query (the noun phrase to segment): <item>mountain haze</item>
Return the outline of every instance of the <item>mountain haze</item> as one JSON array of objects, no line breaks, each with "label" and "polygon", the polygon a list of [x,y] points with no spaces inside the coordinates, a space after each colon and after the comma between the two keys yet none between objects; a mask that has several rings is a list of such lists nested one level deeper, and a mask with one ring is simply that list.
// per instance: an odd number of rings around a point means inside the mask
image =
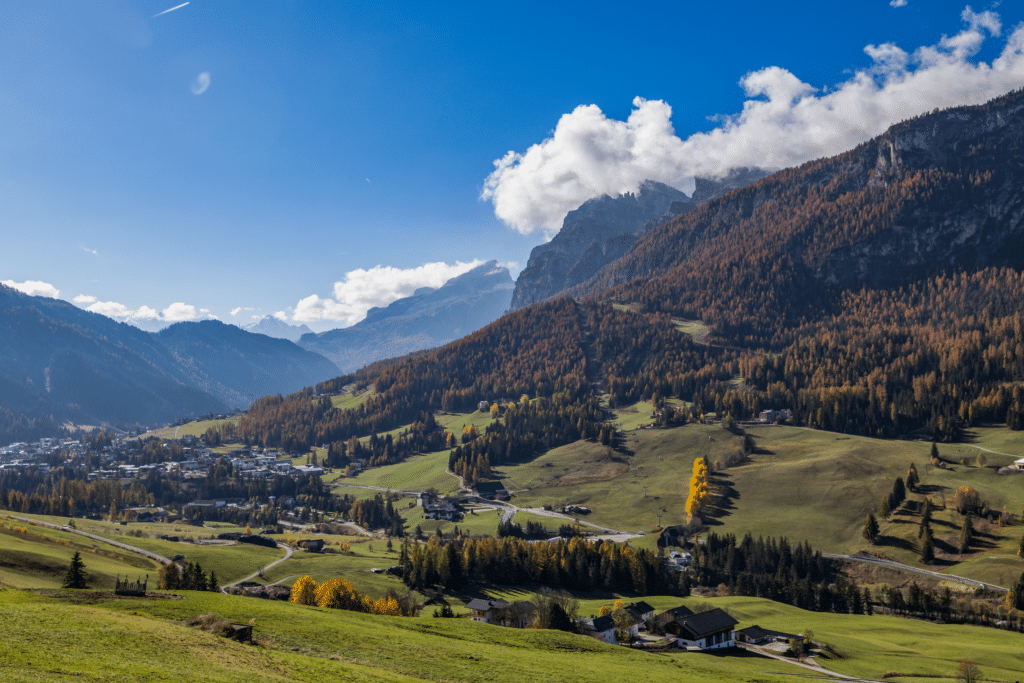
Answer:
[{"label": "mountain haze", "polygon": [[297,342],[304,348],[324,355],[346,372],[362,367],[380,359],[396,357],[415,351],[439,346],[464,336],[492,322],[507,310],[514,286],[507,268],[498,265],[496,261],[490,261],[446,282],[439,288],[420,288],[410,296],[393,302],[387,306],[371,308],[363,320],[350,327],[317,334],[306,334]]},{"label": "mountain haze", "polygon": [[337,368],[325,358],[303,350],[289,342],[251,333],[214,321],[175,324],[158,333],[150,333],[56,299],[30,296],[0,285],[0,393],[0,442],[5,438],[29,438],[54,432],[55,426],[69,420],[75,424],[134,423],[150,424],[247,406],[256,395],[292,391],[338,374]]},{"label": "mountain haze", "polygon": [[271,316],[265,316],[256,321],[247,325],[239,326],[245,331],[257,334],[262,334],[270,337],[288,340],[292,342],[297,342],[304,334],[312,334],[313,332],[306,324],[292,325]]}]

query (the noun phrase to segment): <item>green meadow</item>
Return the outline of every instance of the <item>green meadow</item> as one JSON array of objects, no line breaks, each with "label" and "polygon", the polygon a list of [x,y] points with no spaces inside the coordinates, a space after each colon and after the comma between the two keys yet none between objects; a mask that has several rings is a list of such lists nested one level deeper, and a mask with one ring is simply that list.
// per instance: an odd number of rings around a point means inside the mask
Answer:
[{"label": "green meadow", "polygon": [[[674,651],[653,653],[604,644],[587,637],[548,631],[505,629],[461,619],[383,617],[216,594],[183,592],[141,599],[116,599],[102,593],[62,591],[32,592],[0,590],[0,626],[5,632],[5,654],[0,673],[5,681],[54,680],[150,681],[187,678],[213,681],[416,680],[484,682],[630,680],[673,681],[782,681],[810,673],[788,663],[740,653],[705,654]],[[829,645],[829,654],[817,657],[817,663],[839,673],[875,680],[886,673],[891,681],[950,678],[962,658],[977,662],[986,681],[1019,681],[1024,665],[1020,635],[978,627],[941,625],[889,617],[814,614],[756,598],[719,598],[708,601],[729,611],[743,626],[754,624],[787,632],[813,631],[815,641]],[[189,617],[208,613],[229,621],[254,624],[255,645],[241,645],[185,625]],[[595,612],[617,596],[582,601],[581,613]],[[680,603],[678,599],[654,596],[645,599],[660,610]],[[689,598],[681,602],[693,607],[704,600]]]},{"label": "green meadow", "polygon": [[78,551],[85,565],[86,576],[91,587],[113,589],[116,576],[136,578],[147,574],[155,578],[159,571],[159,564],[152,560],[119,548],[77,535],[9,520],[0,520],[0,585],[21,588],[57,588],[61,586],[74,553]]},{"label": "green meadow", "polygon": [[141,435],[141,438],[155,437],[163,439],[170,439],[181,438],[186,435],[190,435],[198,437],[205,433],[209,428],[214,427],[218,428],[227,423],[232,423],[237,426],[239,419],[238,417],[232,417],[219,420],[202,420],[189,422],[177,427],[170,427],[153,430]]}]

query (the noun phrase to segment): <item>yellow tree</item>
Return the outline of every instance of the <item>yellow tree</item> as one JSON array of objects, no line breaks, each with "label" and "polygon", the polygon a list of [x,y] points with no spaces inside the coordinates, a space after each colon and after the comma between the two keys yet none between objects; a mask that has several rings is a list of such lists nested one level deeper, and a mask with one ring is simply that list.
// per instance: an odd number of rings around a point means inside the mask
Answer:
[{"label": "yellow tree", "polygon": [[699,458],[694,461],[692,477],[689,483],[687,500],[686,505],[686,513],[691,519],[696,516],[699,512],[708,495],[708,466],[705,458]]},{"label": "yellow tree", "polygon": [[314,580],[307,575],[299,578],[292,587],[289,601],[296,604],[309,605],[311,606],[316,605],[316,594],[318,586]]},{"label": "yellow tree", "polygon": [[337,609],[358,610],[361,602],[359,594],[350,582],[341,578],[336,578],[319,585],[315,592],[315,604],[320,607]]}]

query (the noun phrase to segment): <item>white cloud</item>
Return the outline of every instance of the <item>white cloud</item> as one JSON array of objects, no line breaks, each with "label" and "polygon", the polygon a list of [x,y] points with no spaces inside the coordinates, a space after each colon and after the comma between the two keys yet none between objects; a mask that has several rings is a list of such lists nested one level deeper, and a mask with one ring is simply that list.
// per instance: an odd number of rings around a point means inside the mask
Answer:
[{"label": "white cloud", "polygon": [[[281,321],[287,322],[289,319],[287,311],[278,311],[273,313],[273,317]],[[258,317],[254,315],[254,319],[258,319]]]},{"label": "white cloud", "polygon": [[[256,310],[252,307],[236,307],[229,312],[232,317],[237,317],[238,314],[243,311],[251,311]],[[259,317],[258,315],[253,317]]]},{"label": "white cloud", "polygon": [[81,245],[81,249],[86,252],[95,255],[99,253],[96,249],[92,249]]},{"label": "white cloud", "polygon": [[51,284],[45,282],[28,280],[21,283],[14,282],[13,280],[3,280],[2,284],[20,291],[25,294],[32,296],[40,296],[52,298],[59,298],[59,290]]},{"label": "white cloud", "polygon": [[274,317],[284,321],[311,322],[321,320],[341,322],[343,326],[349,326],[363,319],[370,308],[384,306],[398,299],[410,296],[417,289],[424,287],[439,287],[449,280],[482,264],[482,260],[475,260],[467,263],[459,262],[450,265],[443,262],[428,263],[418,267],[406,269],[379,266],[369,269],[357,269],[346,273],[344,280],[334,283],[333,298],[323,298],[314,294],[300,300],[292,310],[273,313]]},{"label": "white cloud", "polygon": [[113,301],[99,301],[96,296],[81,294],[72,299],[74,303],[85,306],[85,310],[103,315],[122,322],[134,323],[147,322],[164,322],[169,323],[181,321],[193,320],[204,316],[211,319],[217,319],[208,309],[200,309],[197,314],[196,307],[179,302],[172,304],[161,312],[147,305],[142,305],[137,309],[133,309],[121,303]]},{"label": "white cloud", "polygon": [[902,7],[907,5],[908,0],[891,0],[889,4],[893,7],[896,8]]},{"label": "white cloud", "polygon": [[989,64],[972,60],[987,37],[1003,35],[999,15],[991,11],[976,13],[969,6],[960,14],[966,29],[909,53],[890,43],[864,47],[873,63],[824,93],[776,65],[746,74],[739,82],[747,97],[739,114],[720,118],[723,123],[713,130],[680,138],[671,126],[671,108],[666,102],[634,98],[634,109],[625,122],[607,118],[596,105],[581,106],[560,118],[551,136],[521,153],[512,151],[494,162],[495,170],[486,178],[481,198],[492,202],[497,217],[524,235],[540,229],[549,237],[557,232],[566,213],[592,197],[634,191],[644,179],[656,180],[690,191],[694,176],[718,176],[735,167],[781,168],[844,151],[884,131],[888,126],[937,107],[979,104],[1020,86],[1024,80],[1024,26],[1019,26],[1006,38],[1000,55]]},{"label": "white cloud", "polygon": [[185,304],[182,302],[175,302],[162,311],[162,319],[169,322],[187,321],[196,319],[198,316],[195,306]]}]

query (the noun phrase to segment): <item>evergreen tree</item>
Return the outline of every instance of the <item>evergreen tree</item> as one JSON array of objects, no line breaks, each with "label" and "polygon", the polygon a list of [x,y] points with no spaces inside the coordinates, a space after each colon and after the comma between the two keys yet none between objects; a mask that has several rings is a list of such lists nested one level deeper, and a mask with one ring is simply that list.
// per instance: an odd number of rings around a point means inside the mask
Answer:
[{"label": "evergreen tree", "polygon": [[960,543],[959,552],[962,554],[968,552],[968,551],[973,540],[974,533],[971,514],[969,512],[964,518],[960,536]]},{"label": "evergreen tree", "polygon": [[884,519],[888,519],[892,515],[891,494],[887,494],[883,495],[881,500],[879,512],[880,516]]},{"label": "evergreen tree", "polygon": [[85,566],[80,556],[80,552],[76,551],[73,556],[65,577],[63,587],[73,589],[83,589],[87,588],[87,582],[84,572]]},{"label": "evergreen tree", "polygon": [[864,538],[874,545],[879,533],[879,525],[873,513],[868,513],[865,522],[862,534]]},{"label": "evergreen tree", "polygon": [[177,564],[172,562],[163,565],[160,571],[160,590],[174,590],[179,589],[181,582],[181,574]]},{"label": "evergreen tree", "polygon": [[213,592],[219,592],[220,588],[216,574],[214,570],[210,570],[209,577],[207,583],[207,590]]},{"label": "evergreen tree", "polygon": [[868,587],[864,587],[863,592],[863,597],[864,613],[867,615],[873,615],[872,597],[870,591]]},{"label": "evergreen tree", "polygon": [[902,478],[897,477],[893,485],[892,508],[894,510],[902,504],[906,497],[906,489]]},{"label": "evergreen tree", "polygon": [[920,559],[923,564],[931,564],[934,560],[934,543],[931,531],[929,527],[925,527],[925,533],[921,547]]},{"label": "evergreen tree", "polygon": [[1011,589],[1007,595],[1005,604],[1008,609],[1024,610],[1024,573],[1022,573],[1020,578],[1016,584]]},{"label": "evergreen tree", "polygon": [[918,473],[915,465],[912,463],[908,471],[907,478],[907,487],[911,492],[915,492],[920,482]]}]

